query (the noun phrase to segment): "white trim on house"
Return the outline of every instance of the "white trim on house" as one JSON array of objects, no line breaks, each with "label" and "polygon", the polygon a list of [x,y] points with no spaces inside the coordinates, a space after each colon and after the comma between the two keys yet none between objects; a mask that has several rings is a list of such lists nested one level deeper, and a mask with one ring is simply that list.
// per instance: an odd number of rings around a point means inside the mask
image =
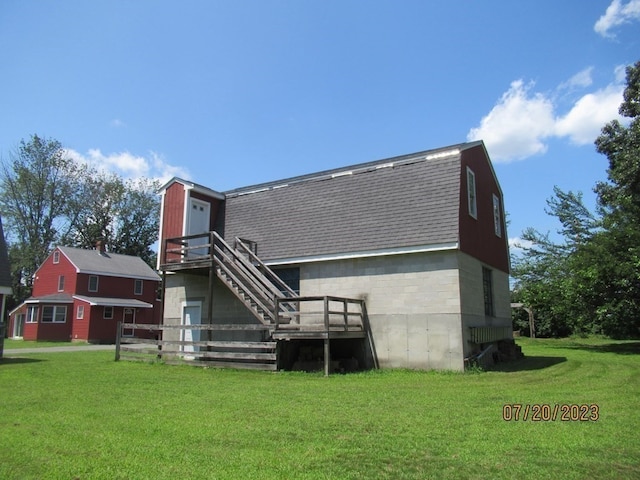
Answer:
[{"label": "white trim on house", "polygon": [[274,265],[280,265],[319,262],[360,258],[418,253],[452,250],[457,250],[459,246],[458,242],[450,242],[452,243],[395,248],[375,250],[371,251],[350,252],[304,257],[276,259],[264,262],[269,266]]},{"label": "white trim on house", "polygon": [[136,299],[122,298],[96,297],[92,297],[79,295],[74,295],[73,298],[84,302],[92,306],[107,306],[118,307],[141,308],[153,308],[153,305]]}]

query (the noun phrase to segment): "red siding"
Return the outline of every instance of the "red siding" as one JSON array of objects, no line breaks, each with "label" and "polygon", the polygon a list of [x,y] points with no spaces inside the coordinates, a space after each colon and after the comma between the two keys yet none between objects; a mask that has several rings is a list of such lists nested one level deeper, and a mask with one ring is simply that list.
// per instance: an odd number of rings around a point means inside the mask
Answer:
[{"label": "red siding", "polygon": [[[34,281],[32,295],[38,297],[60,293],[66,293],[71,295],[75,292],[76,284],[76,269],[67,258],[60,252],[59,259],[59,263],[55,264],[53,262],[54,255],[52,254],[46,259],[37,271]],[[60,275],[64,275],[65,279],[64,288],[63,292],[58,292],[58,283]]]},{"label": "red siding", "polygon": [[156,289],[158,285],[158,281],[147,280],[143,280],[143,290],[142,295],[134,295],[135,279],[128,278],[98,275],[98,292],[90,292],[88,288],[89,284],[89,278],[93,275],[85,274],[77,274],[77,283],[76,294],[86,296],[101,297],[138,299],[147,303],[153,304],[157,296]]},{"label": "red siding", "polygon": [[[485,151],[482,146],[463,151],[461,165],[460,221],[460,250],[495,268],[509,273],[509,260],[507,235],[504,218],[504,207],[502,195]],[[477,219],[468,214],[467,187],[467,166],[474,172],[476,181]],[[501,205],[501,237],[495,235],[493,207],[493,193],[499,198]]]},{"label": "red siding", "polygon": [[163,197],[163,208],[162,229],[160,241],[161,256],[160,263],[166,263],[164,243],[165,239],[183,236],[185,198],[184,185],[178,182],[175,182],[167,188]]}]

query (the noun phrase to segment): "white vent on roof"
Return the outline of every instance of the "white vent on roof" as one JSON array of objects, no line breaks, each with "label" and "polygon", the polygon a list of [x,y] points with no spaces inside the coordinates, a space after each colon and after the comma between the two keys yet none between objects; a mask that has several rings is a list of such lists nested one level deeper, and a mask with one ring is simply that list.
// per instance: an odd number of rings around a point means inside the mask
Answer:
[{"label": "white vent on roof", "polygon": [[380,165],[376,166],[376,169],[389,168],[394,166],[394,164],[392,161],[391,163],[387,163]]},{"label": "white vent on roof", "polygon": [[459,149],[452,149],[454,150],[449,150],[432,154],[425,157],[426,160],[438,159],[457,155],[461,152]]},{"label": "white vent on roof", "polygon": [[238,196],[248,195],[251,194],[263,192],[268,190],[268,188],[260,188],[262,189],[258,189],[250,191],[242,192],[238,193]]},{"label": "white vent on roof", "polygon": [[339,172],[331,175],[331,178],[341,177],[342,176],[352,175],[354,173],[351,171],[345,171],[343,172]]}]

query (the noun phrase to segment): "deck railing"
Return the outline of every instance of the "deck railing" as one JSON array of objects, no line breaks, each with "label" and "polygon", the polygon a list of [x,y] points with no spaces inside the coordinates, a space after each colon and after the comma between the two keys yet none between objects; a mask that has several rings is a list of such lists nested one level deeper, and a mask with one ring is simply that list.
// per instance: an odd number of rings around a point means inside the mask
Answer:
[{"label": "deck railing", "polygon": [[[336,331],[356,331],[365,329],[365,312],[363,300],[332,296],[301,296],[285,299],[276,299],[275,330],[321,331],[325,332]],[[294,311],[287,311],[279,306],[283,302],[295,302],[299,307]]]}]

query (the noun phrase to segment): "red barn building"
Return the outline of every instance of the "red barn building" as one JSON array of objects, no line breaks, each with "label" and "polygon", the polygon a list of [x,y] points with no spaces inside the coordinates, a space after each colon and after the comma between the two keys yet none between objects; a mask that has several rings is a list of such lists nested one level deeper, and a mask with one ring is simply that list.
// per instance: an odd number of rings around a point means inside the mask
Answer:
[{"label": "red barn building", "polygon": [[160,323],[161,303],[158,299],[159,276],[141,258],[107,252],[100,245],[94,251],[68,247],[57,247],[35,273],[32,296],[10,313],[9,336],[26,340],[110,342],[115,341],[118,322],[133,323]]}]

